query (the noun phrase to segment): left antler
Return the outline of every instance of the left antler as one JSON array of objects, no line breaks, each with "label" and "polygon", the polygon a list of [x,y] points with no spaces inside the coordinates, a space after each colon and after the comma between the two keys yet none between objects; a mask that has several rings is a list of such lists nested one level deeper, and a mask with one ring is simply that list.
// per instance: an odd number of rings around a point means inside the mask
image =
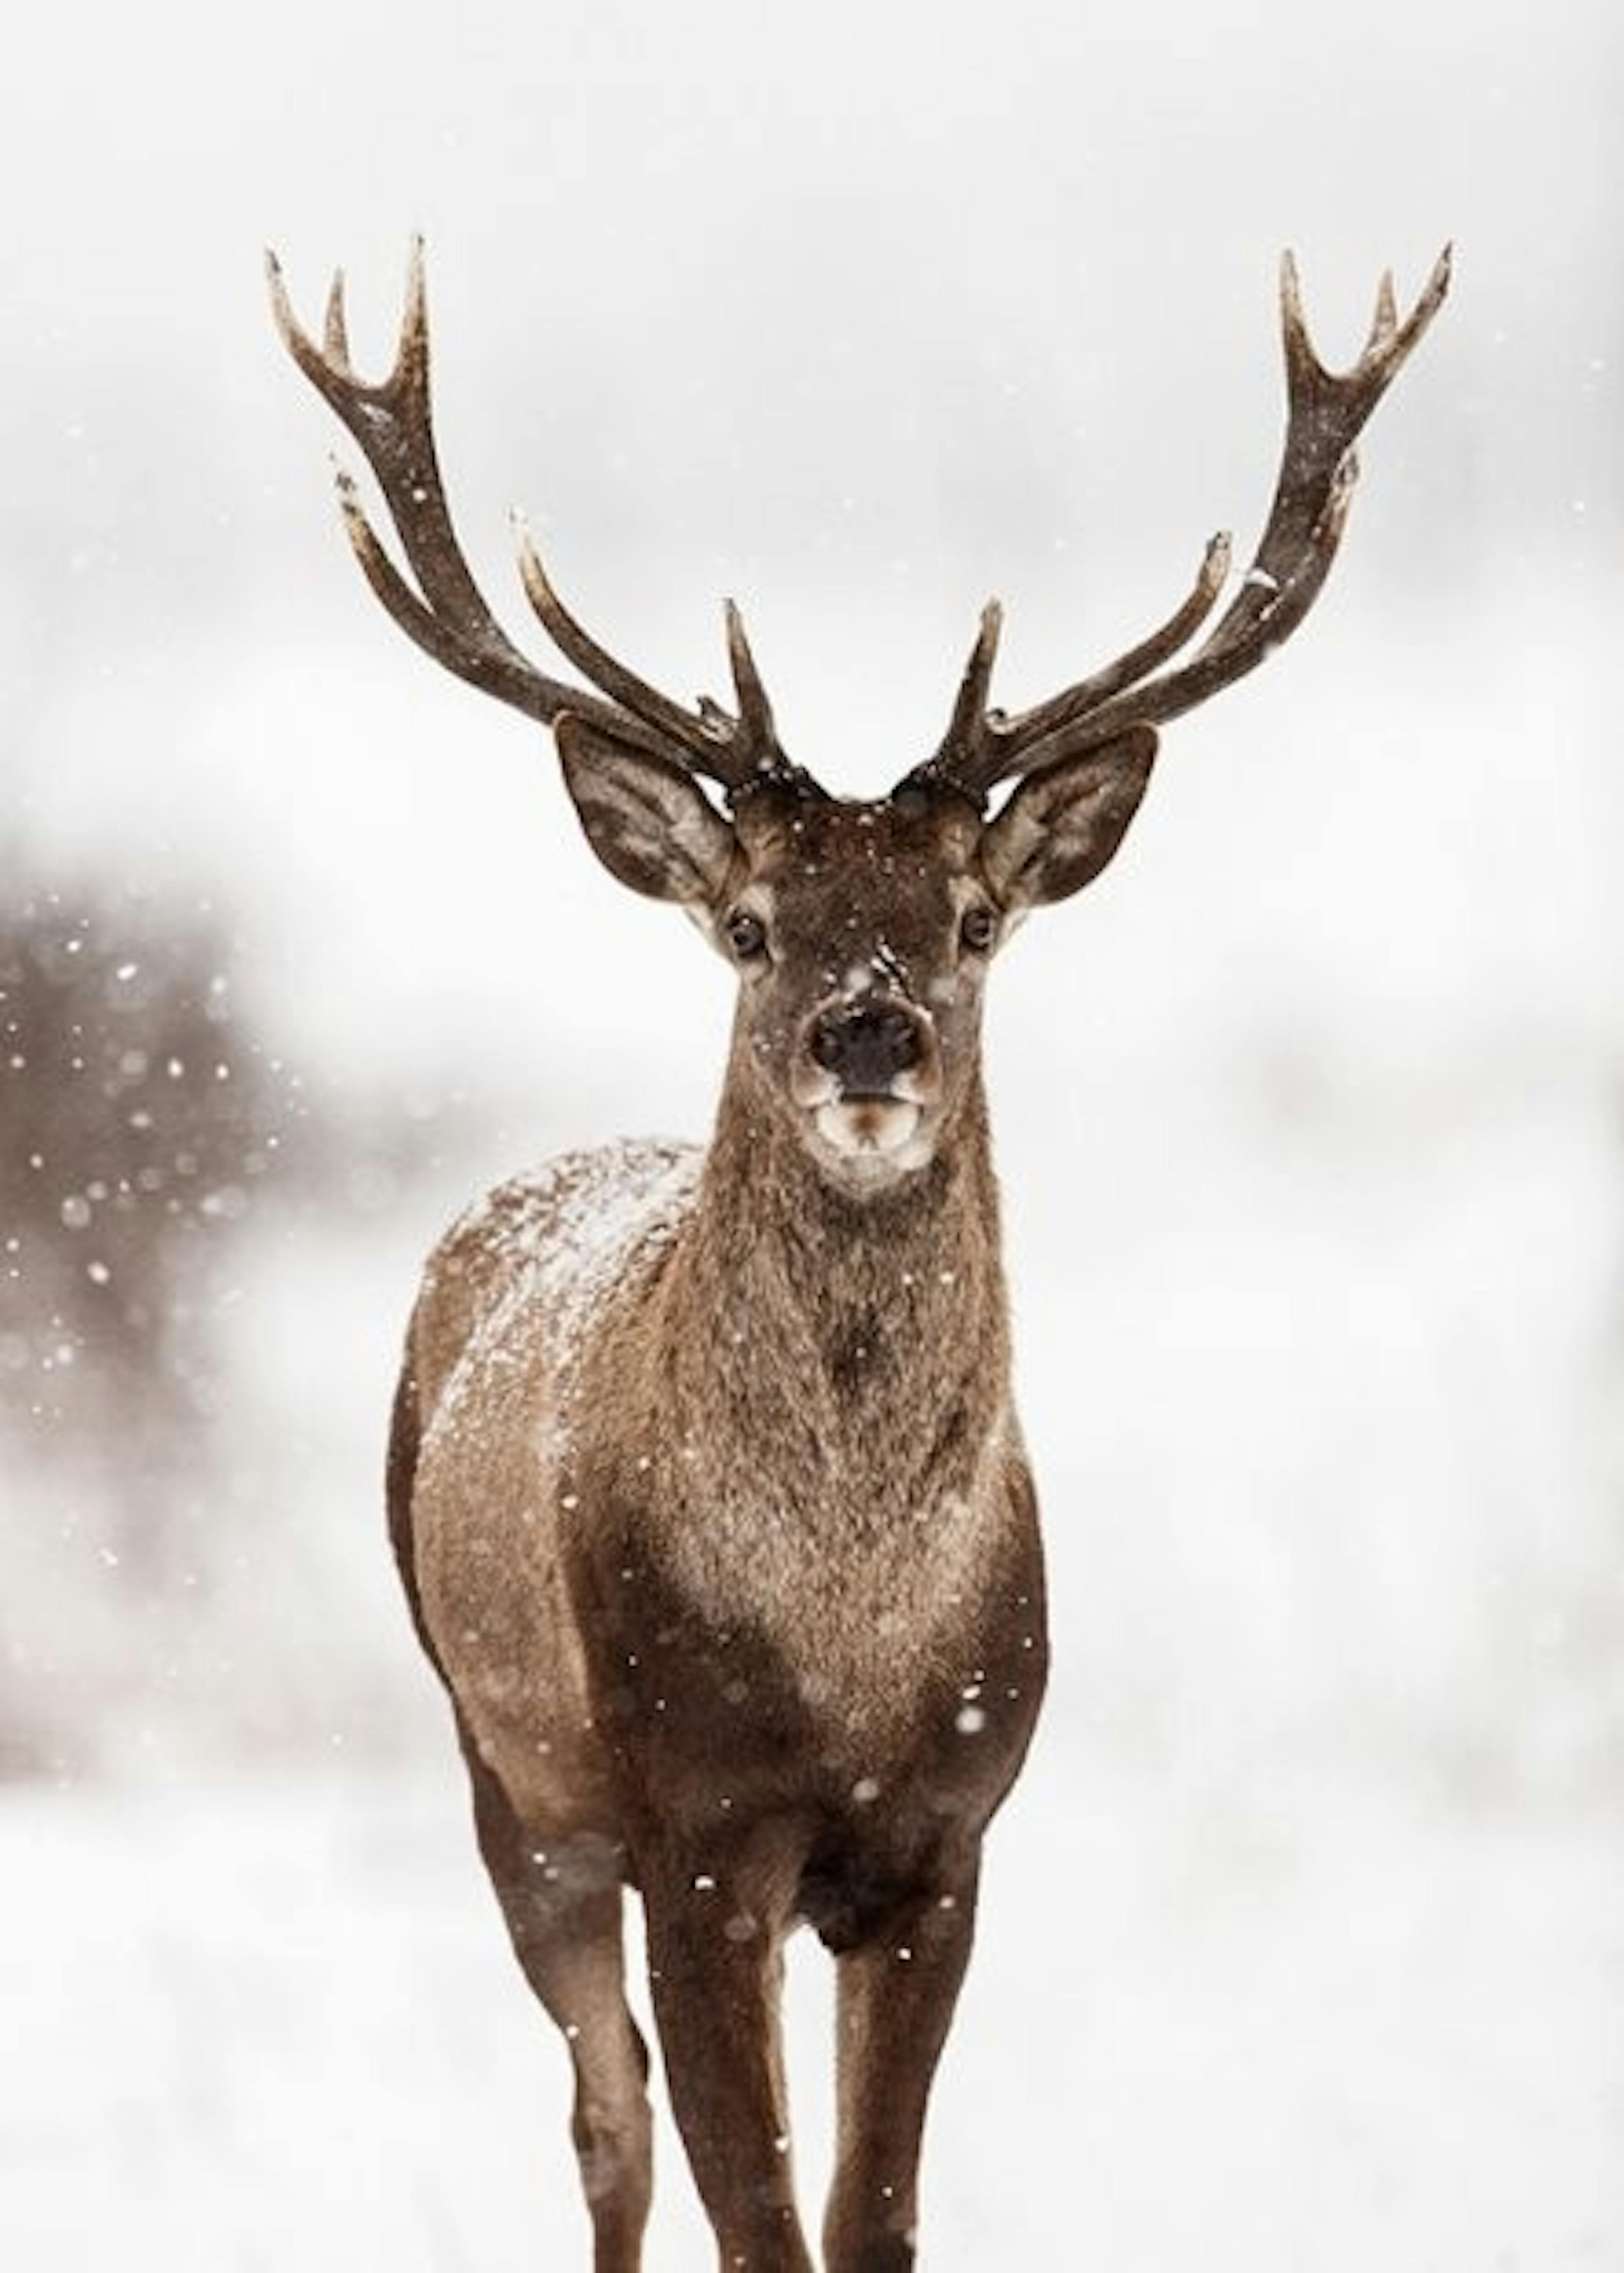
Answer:
[{"label": "left antler", "polygon": [[1340,542],[1358,471],[1354,442],[1381,397],[1436,314],[1450,281],[1451,251],[1445,247],[1411,312],[1399,322],[1390,274],[1383,274],[1366,345],[1351,371],[1333,374],[1321,363],[1308,337],[1292,255],[1282,257],[1280,299],[1288,394],[1288,420],[1278,479],[1263,537],[1235,596],[1201,645],[1181,665],[1164,671],[1209,618],[1228,573],[1231,541],[1223,534],[1211,540],[1189,597],[1158,632],[1092,676],[1013,718],[988,707],[987,698],[1002,616],[997,602],[988,604],[941,748],[908,779],[949,782],[980,799],[999,782],[1110,739],[1130,723],[1158,724],[1184,713],[1253,669],[1296,630],[1319,594]]},{"label": "left antler", "polygon": [[528,534],[520,534],[520,566],[528,599],[556,646],[608,701],[539,671],[502,632],[468,567],[445,499],[432,430],[427,311],[421,240],[412,240],[406,304],[393,367],[381,382],[365,382],[352,370],[341,273],[334,277],[327,302],[323,343],[318,347],[295,318],[275,256],[266,255],[273,305],[280,333],[294,361],[355,439],[376,477],[415,581],[415,589],[395,565],[365,514],[353,478],[341,470],[338,494],[351,545],[373,590],[400,627],[441,665],[535,719],[550,724],[565,712],[596,720],[624,738],[663,753],[733,790],[791,771],[778,746],[769,707],[736,608],[729,602],[726,625],[738,709],[737,718],[708,701],[692,712],[644,681],[593,640],[559,601]]}]

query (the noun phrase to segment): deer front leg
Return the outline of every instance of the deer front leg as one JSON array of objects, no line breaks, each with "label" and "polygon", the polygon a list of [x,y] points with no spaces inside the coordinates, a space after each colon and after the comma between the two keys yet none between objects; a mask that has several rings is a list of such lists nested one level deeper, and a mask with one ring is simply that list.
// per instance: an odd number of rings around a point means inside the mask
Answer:
[{"label": "deer front leg", "polygon": [[872,1939],[839,1956],[837,1983],[837,2148],[835,2172],[824,2225],[825,2273],[904,2273],[915,2264],[918,2164],[927,2099],[971,1949],[977,1874],[973,1859],[969,1866],[942,1878],[897,1909]]},{"label": "deer front leg", "polygon": [[613,1843],[602,1835],[524,1825],[498,1782],[465,1737],[480,1845],[518,1960],[533,1991],[567,2041],[576,2082],[572,2132],[593,2230],[595,2273],[639,2273],[652,2187],[650,2112],[646,2089],[648,2057],[624,1995],[621,1892]]},{"label": "deer front leg", "polygon": [[651,1990],[671,2102],[697,2185],[716,2237],[722,2273],[813,2273],[793,2202],[787,2098],[779,2034],[784,1908],[762,1874],[692,1861],[692,1867],[668,1868],[644,1879]]}]

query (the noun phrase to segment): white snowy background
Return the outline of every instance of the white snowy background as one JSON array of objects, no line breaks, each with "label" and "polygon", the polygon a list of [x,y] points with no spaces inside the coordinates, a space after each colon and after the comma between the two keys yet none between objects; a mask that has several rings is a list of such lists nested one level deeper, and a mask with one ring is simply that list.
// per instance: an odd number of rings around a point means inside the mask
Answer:
[{"label": "white snowy background", "polygon": [[[1023,1390],[1051,1543],[1057,1676],[1044,1736],[993,1842],[981,1947],[940,2084],[927,2164],[924,2260],[938,2273],[1044,2264],[1132,2273],[1598,2273],[1624,2268],[1624,1055],[1616,699],[1620,498],[1620,17],[1613,6],[1219,4],[689,6],[86,5],[12,26],[4,124],[0,694],[7,860],[227,925],[237,1012],[296,1074],[328,1167],[318,1192],[257,1195],[206,1321],[213,1384],[164,1458],[116,1411],[94,1445],[52,1444],[22,1333],[0,1416],[0,2260],[31,2273],[454,2273],[585,2263],[558,2048],[528,2002],[477,1870],[445,1718],[394,1593],[378,1507],[383,1414],[418,1258],[445,1217],[485,1179],[573,1141],[706,1126],[728,1017],[726,979],[670,914],[618,892],[589,859],[538,732],[432,670],[364,593],[335,524],[326,457],[339,437],[273,341],[259,260],[273,241],[307,316],[342,259],[363,363],[387,358],[408,230],[428,236],[442,451],[470,551],[494,596],[513,597],[505,509],[527,506],[565,592],[647,674],[684,694],[720,679],[720,595],[740,596],[791,748],[836,786],[877,791],[933,745],[982,599],[1006,601],[1005,700],[1036,700],[1161,618],[1216,527],[1256,536],[1281,431],[1274,263],[1293,244],[1327,359],[1351,359],[1383,265],[1411,296],[1446,237],[1459,248],[1452,300],[1373,424],[1345,550],[1313,621],[1269,669],[1171,730],[1149,808],[1098,889],[1025,931],[996,978],[989,1043]],[[804,2192],[811,2202],[827,2142],[820,1968],[799,1950],[791,1984]],[[650,2265],[711,2262],[669,2127]]]}]

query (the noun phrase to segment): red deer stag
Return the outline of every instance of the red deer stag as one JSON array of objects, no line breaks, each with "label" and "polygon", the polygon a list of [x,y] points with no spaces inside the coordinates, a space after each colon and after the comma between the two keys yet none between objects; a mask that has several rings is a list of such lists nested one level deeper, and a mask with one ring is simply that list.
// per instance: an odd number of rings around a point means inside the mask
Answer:
[{"label": "red deer stag", "polygon": [[777,2007],[783,1939],[806,1921],[837,1958],[838,2160],[822,2234],[827,2273],[887,2273],[915,2262],[917,2168],[928,2092],[970,1949],[982,1838],[1028,1749],[1045,1677],[1044,1574],[1032,1484],[1011,1396],[1008,1324],[978,1034],[987,965],[1022,914],[1089,884],[1112,856],[1147,787],[1158,727],[1256,666],[1306,615],[1336,552],[1355,479],[1354,439],[1445,296],[1448,252],[1403,321],[1384,278],[1366,348],[1345,375],[1326,371],[1309,343],[1289,257],[1281,284],[1289,414],[1278,484],[1255,560],[1202,643],[1185,655],[1227,581],[1228,540],[1209,544],[1192,592],[1162,627],[1107,667],[1018,716],[989,706],[1000,610],[986,606],[941,746],[878,802],[832,797],[785,754],[737,610],[725,611],[734,702],[685,708],[615,659],[567,611],[527,537],[519,559],[528,596],[552,642],[595,692],[543,673],[497,627],[453,533],[431,430],[425,292],[416,248],[395,365],[378,383],[355,374],[336,278],[319,346],[297,325],[273,259],[275,317],[293,360],[357,440],[379,484],[411,575],[394,565],[342,475],[341,509],[362,568],[389,613],[438,663],[554,730],[567,786],[595,853],[623,884],[682,906],[738,977],[737,1022],[710,1146],[637,1141],[573,1155],[501,1187],[453,1228],[429,1263],[398,1392],[388,1471],[391,1532],[420,1639],[449,1694],[472,1784],[478,1838],[521,1969],[568,2042],[576,2082],[573,2129],[601,2273],[633,2273],[651,2194],[647,2053],[623,1994],[621,1887],[644,1902],[652,1999],[675,2112],[725,2269],[809,2273],[794,2203]]}]

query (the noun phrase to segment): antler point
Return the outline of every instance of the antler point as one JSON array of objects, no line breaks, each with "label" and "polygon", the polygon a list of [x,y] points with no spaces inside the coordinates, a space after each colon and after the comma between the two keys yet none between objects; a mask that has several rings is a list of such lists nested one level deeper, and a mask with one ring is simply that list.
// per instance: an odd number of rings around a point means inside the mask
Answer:
[{"label": "antler point", "polygon": [[350,364],[345,305],[345,274],[341,266],[333,270],[326,304],[324,320],[324,349],[330,362],[341,371],[348,371]]},{"label": "antler point", "polygon": [[414,231],[409,239],[406,294],[396,358],[394,378],[403,379],[426,391],[429,348],[426,281],[422,234]]},{"label": "antler point", "polygon": [[292,350],[298,331],[280,259],[273,248],[266,246],[265,252],[266,279],[272,300],[273,319],[285,344]]},{"label": "antler point", "polygon": [[550,632],[551,626],[546,610],[556,605],[556,597],[539,551],[522,514],[515,507],[513,532],[517,539],[520,572],[527,592],[545,626]]}]

